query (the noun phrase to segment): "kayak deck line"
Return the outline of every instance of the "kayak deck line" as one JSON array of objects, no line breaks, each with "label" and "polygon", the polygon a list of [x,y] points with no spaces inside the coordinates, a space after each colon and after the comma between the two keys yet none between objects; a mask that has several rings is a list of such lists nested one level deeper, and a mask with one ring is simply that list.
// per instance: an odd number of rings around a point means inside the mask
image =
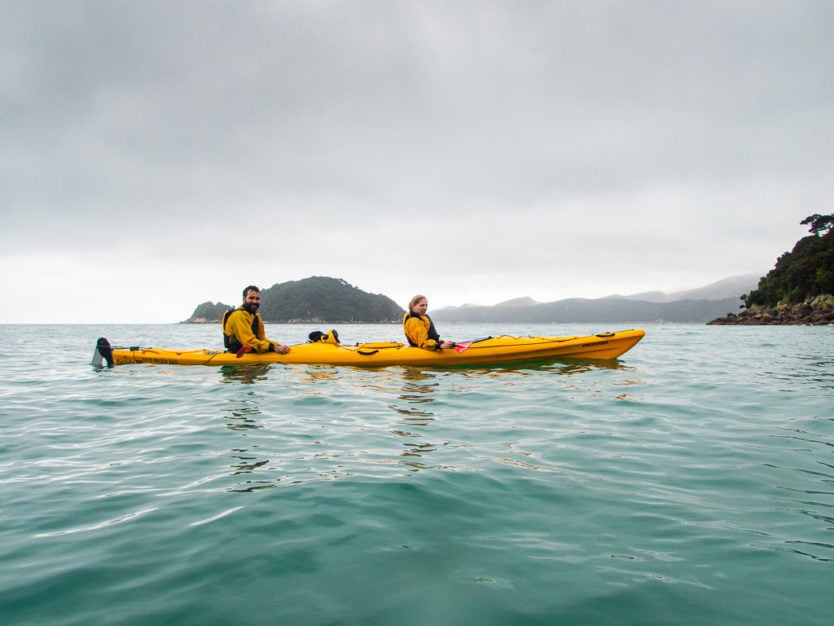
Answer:
[{"label": "kayak deck line", "polygon": [[367,367],[407,366],[450,367],[469,365],[500,365],[506,363],[566,359],[610,360],[617,358],[629,350],[645,336],[645,331],[640,328],[592,335],[549,337],[503,335],[459,343],[457,348],[433,351],[405,345],[399,342],[383,341],[360,343],[353,346],[320,342],[311,342],[293,345],[288,354],[251,352],[239,355],[219,350],[203,349],[180,350],[155,347],[112,347],[106,338],[99,338],[93,358],[93,365],[101,367],[105,361],[108,366],[138,363],[151,363],[171,365],[242,365],[259,363],[312,364]]}]

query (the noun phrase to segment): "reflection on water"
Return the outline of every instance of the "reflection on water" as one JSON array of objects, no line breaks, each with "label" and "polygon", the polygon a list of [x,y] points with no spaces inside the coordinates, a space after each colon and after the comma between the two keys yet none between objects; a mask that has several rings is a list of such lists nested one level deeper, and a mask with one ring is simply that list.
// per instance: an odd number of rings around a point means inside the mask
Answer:
[{"label": "reflection on water", "polygon": [[[251,492],[277,486],[273,480],[253,479],[251,475],[261,468],[269,464],[270,459],[261,457],[252,451],[259,447],[254,444],[251,448],[235,447],[230,450],[232,476],[244,476],[248,479],[227,490],[231,492]],[[244,433],[256,431],[265,428],[260,421],[262,414],[255,390],[245,391],[245,397],[231,401],[229,406],[222,409],[227,429]],[[221,383],[251,385],[268,380],[271,364],[247,364],[247,365],[220,366]]]},{"label": "reflection on water", "polygon": [[[551,362],[443,369],[396,367],[370,370],[345,367],[313,365],[276,368],[268,364],[221,367],[221,382],[248,385],[222,410],[227,428],[254,437],[231,450],[230,475],[238,478],[229,491],[248,492],[314,480],[331,480],[367,471],[375,472],[380,465],[396,464],[408,474],[424,470],[455,468],[442,463],[450,444],[437,434],[442,431],[435,427],[445,411],[454,411],[454,398],[472,392],[484,393],[488,389],[522,386],[543,376],[572,377],[571,388],[585,375],[607,370],[636,371],[619,362],[583,361]],[[367,404],[354,405],[354,414],[345,415],[348,421],[358,418],[371,431],[381,427],[388,432],[388,444],[371,451],[361,448],[362,442],[342,442],[333,447],[326,439],[320,452],[305,458],[298,458],[290,447],[274,448],[268,440],[262,448],[255,437],[272,437],[277,433],[261,410],[261,401],[274,391],[275,385],[287,386],[295,398],[293,412],[285,416],[283,431],[299,429],[304,422],[319,423],[318,411],[327,414],[341,404],[343,395],[357,394],[367,399]],[[526,458],[521,450],[512,450],[512,454],[495,456],[494,461],[534,470],[557,471],[554,467]],[[320,425],[326,433],[340,434],[341,428],[338,421]],[[375,406],[388,408],[388,421],[376,411]],[[618,383],[608,380],[608,384],[631,384],[620,376]]]},{"label": "reflection on water", "polygon": [[253,400],[245,400],[241,402],[242,406],[234,406],[225,410],[227,422],[227,428],[234,430],[260,429],[264,427],[256,419],[261,413],[260,408],[255,404]]},{"label": "reflection on water", "polygon": [[546,361],[521,363],[514,363],[492,366],[487,368],[480,366],[463,366],[460,371],[477,376],[498,377],[510,374],[526,376],[541,373],[547,373],[567,375],[583,374],[600,370],[623,370],[634,369],[617,360],[604,361],[600,360],[573,360],[557,361],[550,360]]},{"label": "reflection on water", "polygon": [[312,365],[303,370],[304,377],[300,378],[301,382],[320,383],[335,382],[341,380],[340,370],[333,366],[317,365]]},{"label": "reflection on water", "polygon": [[269,460],[259,460],[256,456],[252,456],[247,449],[238,448],[240,449],[232,449],[232,456],[238,461],[230,466],[235,469],[233,474],[235,475],[251,473],[256,469],[269,463]]},{"label": "reflection on water", "polygon": [[[256,480],[249,476],[270,463],[270,458],[265,458],[254,451],[260,447],[256,444],[248,448],[240,447],[232,448],[229,455],[232,460],[230,466],[232,470],[231,476],[246,476],[247,480],[229,489],[232,492],[249,492],[277,486],[273,480]],[[244,406],[238,406],[226,410],[226,425],[230,430],[242,432],[244,436],[247,431],[253,432],[263,428],[262,424],[255,418],[261,414],[260,409],[250,399],[243,402]]]},{"label": "reflection on water", "polygon": [[[436,401],[440,383],[436,372],[405,368],[397,371],[401,384],[397,397],[398,403],[389,405],[398,415],[402,416],[402,425],[416,429],[429,427],[434,420],[434,413],[429,405]],[[437,450],[439,446],[445,446],[448,442],[438,444],[427,441],[412,441],[416,439],[424,439],[425,433],[404,429],[397,428],[389,430],[393,434],[410,440],[402,444],[405,449],[400,453],[401,463],[411,471],[427,469],[433,466],[417,460]]]},{"label": "reflection on water", "polygon": [[246,493],[253,492],[265,489],[275,488],[277,485],[273,480],[249,480],[240,485],[229,489],[226,491],[233,493]]},{"label": "reflection on water", "polygon": [[393,410],[405,416],[404,421],[411,424],[426,426],[433,418],[433,413],[427,406],[435,401],[435,394],[439,386],[435,373],[410,369],[403,369],[399,373],[404,383],[397,398],[405,402],[405,406],[399,406],[395,404],[389,405]]},{"label": "reflection on water", "polygon": [[527,368],[533,371],[553,371],[558,374],[567,375],[583,374],[594,371],[605,370],[625,370],[634,369],[616,360],[610,361],[585,361],[565,362],[553,364],[539,368]]},{"label": "reflection on water", "polygon": [[219,368],[221,375],[221,382],[228,383],[232,383],[253,384],[260,381],[267,380],[271,364],[258,363],[257,364],[235,365],[224,365]]}]

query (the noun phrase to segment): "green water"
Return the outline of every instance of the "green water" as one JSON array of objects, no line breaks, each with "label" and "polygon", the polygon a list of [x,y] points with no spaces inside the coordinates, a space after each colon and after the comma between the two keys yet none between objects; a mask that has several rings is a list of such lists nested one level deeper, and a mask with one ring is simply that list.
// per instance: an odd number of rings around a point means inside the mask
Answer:
[{"label": "green water", "polygon": [[[834,614],[834,327],[713,327],[689,325],[648,325],[646,339],[614,363],[563,362],[527,367],[438,371],[397,368],[366,370],[320,366],[276,366],[259,369],[138,365],[96,370],[88,365],[96,338],[103,335],[116,344],[193,348],[218,346],[217,326],[154,325],[150,326],[0,326],[0,419],[4,428],[0,446],[0,624],[832,624]],[[631,327],[451,325],[442,332],[460,341],[488,334],[584,334]],[[343,343],[399,338],[397,326],[339,326]],[[302,342],[312,326],[275,326],[267,334],[286,342]]]}]

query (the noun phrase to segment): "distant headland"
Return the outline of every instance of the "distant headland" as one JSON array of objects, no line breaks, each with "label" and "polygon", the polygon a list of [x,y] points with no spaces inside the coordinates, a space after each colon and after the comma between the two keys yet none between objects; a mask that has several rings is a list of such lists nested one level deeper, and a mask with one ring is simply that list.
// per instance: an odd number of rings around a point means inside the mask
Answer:
[{"label": "distant headland", "polygon": [[707,322],[713,325],[825,325],[834,323],[834,243],[834,214],[823,215],[815,214],[803,219],[801,224],[809,226],[810,235],[802,238],[794,246],[793,250],[779,257],[774,268],[765,276],[760,279],[757,288],[741,296],[743,310],[740,314],[730,313]]}]

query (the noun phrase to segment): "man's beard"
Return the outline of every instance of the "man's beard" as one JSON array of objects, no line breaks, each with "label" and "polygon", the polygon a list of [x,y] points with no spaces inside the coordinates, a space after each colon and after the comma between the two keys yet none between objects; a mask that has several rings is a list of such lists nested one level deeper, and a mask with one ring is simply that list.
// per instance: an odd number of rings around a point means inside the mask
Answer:
[{"label": "man's beard", "polygon": [[251,314],[255,314],[258,311],[259,305],[260,307],[259,303],[245,303],[243,308]]}]

